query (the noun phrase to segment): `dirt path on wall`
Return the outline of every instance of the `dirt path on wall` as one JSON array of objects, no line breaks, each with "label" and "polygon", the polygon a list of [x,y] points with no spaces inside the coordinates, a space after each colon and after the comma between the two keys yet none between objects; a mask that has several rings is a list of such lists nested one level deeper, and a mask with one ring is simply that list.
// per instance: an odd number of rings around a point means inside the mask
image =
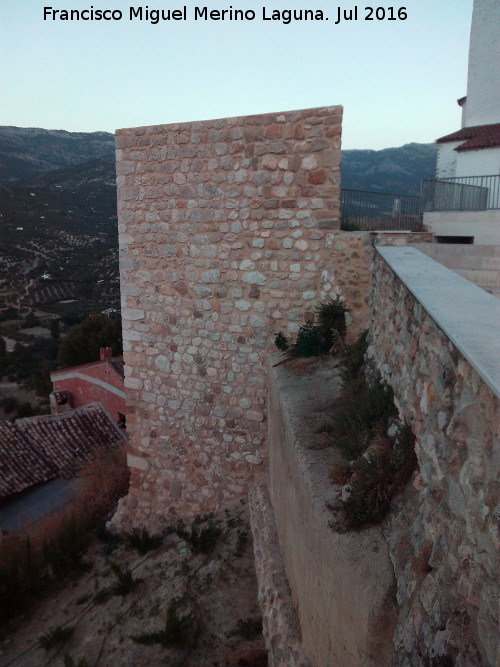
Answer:
[{"label": "dirt path on wall", "polygon": [[[235,502],[218,515],[224,532],[210,554],[193,554],[186,543],[175,536],[165,537],[161,547],[142,556],[128,546],[94,543],[88,555],[91,570],[59,592],[39,603],[17,628],[0,643],[0,666],[5,667],[67,666],[134,667],[168,665],[174,667],[236,667],[242,664],[256,667],[268,665],[261,631],[247,503]],[[130,637],[158,630],[164,625],[168,606],[173,597],[183,598],[182,614],[193,614],[194,623],[188,631],[188,642],[184,647],[164,648],[158,644],[144,645],[134,642]],[[59,626],[74,628],[73,636],[65,643],[47,652],[39,647],[39,638],[51,629]],[[108,592],[118,582],[109,563],[117,564],[123,572],[130,571],[134,579],[140,580],[135,590],[121,597]],[[242,663],[240,659],[245,656],[252,661]]]}]

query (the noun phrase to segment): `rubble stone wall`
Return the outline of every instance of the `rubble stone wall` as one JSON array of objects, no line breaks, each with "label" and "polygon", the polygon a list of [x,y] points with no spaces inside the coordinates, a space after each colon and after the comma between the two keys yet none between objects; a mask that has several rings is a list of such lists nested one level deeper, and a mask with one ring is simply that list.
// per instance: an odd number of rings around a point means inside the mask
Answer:
[{"label": "rubble stone wall", "polygon": [[371,291],[372,275],[372,262],[373,248],[379,245],[386,246],[404,246],[411,244],[430,243],[433,235],[426,232],[417,232],[399,231],[345,232],[336,230],[325,235],[325,243],[328,253],[327,268],[323,276],[332,286],[333,292],[344,298],[349,309],[352,320],[347,330],[347,342],[353,342],[362,331],[368,328],[369,314],[369,296]]},{"label": "rubble stone wall", "polygon": [[498,609],[497,558],[499,543],[494,504],[498,501],[498,425],[500,421],[498,375],[498,339],[495,333],[500,317],[500,305],[497,299],[412,248],[384,248],[375,253],[371,302],[371,344],[368,354],[393,389],[401,416],[410,422],[415,433],[419,471],[415,482],[416,494],[411,503],[392,515],[387,530],[391,558],[396,576],[399,617],[394,640],[395,664],[408,665],[433,664],[494,665],[498,657],[496,626]]},{"label": "rubble stone wall", "polygon": [[265,469],[265,356],[277,331],[295,334],[323,297],[340,291],[332,284],[325,235],[339,229],[341,106],[292,112],[120,130],[116,132],[119,231],[125,383],[130,414],[126,420],[130,443],[131,488],[114,518],[116,528],[142,524],[153,529],[177,513],[194,514],[214,507],[223,500],[246,492],[253,479]]}]

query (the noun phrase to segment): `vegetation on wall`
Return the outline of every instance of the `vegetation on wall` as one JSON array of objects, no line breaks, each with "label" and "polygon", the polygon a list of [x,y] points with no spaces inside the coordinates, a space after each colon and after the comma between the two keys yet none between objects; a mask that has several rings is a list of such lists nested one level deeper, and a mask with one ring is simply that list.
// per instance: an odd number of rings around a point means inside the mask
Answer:
[{"label": "vegetation on wall", "polygon": [[340,452],[340,457],[330,471],[331,482],[343,485],[334,508],[340,511],[341,519],[333,525],[338,530],[353,528],[382,520],[390,507],[390,502],[395,493],[404,486],[415,466],[414,437],[410,425],[399,421],[391,388],[383,382],[377,373],[367,381],[364,360],[366,348],[366,331],[355,343],[347,348],[342,361],[343,390],[329,429],[333,443]]},{"label": "vegetation on wall", "polygon": [[316,309],[316,315],[313,321],[308,321],[300,327],[294,344],[290,344],[286,336],[281,332],[277,333],[274,342],[277,348],[284,353],[286,359],[297,357],[310,357],[329,354],[336,354],[342,349],[345,341],[346,325],[345,317],[349,310],[340,296],[320,304]]},{"label": "vegetation on wall", "polygon": [[391,498],[407,481],[415,465],[414,438],[410,425],[399,422],[392,390],[376,372],[368,381],[365,365],[368,332],[363,332],[353,344],[347,346],[345,342],[347,308],[342,299],[338,297],[318,305],[315,321],[306,322],[299,330],[296,341],[293,345],[281,331],[275,336],[275,345],[284,355],[284,361],[297,357],[309,357],[329,354],[340,355],[340,374],[343,385],[341,395],[336,404],[330,423],[322,425],[317,432],[330,432],[331,442],[339,451],[339,458],[330,471],[331,481],[343,486],[332,509],[338,510],[339,520],[333,524],[336,529],[344,530],[379,521],[383,518],[389,509]]}]

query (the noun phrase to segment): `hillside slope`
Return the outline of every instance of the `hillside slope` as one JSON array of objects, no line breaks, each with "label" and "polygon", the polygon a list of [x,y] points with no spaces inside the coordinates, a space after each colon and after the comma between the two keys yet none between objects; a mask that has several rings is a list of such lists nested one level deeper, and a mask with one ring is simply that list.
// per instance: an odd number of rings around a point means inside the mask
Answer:
[{"label": "hillside slope", "polygon": [[0,185],[18,185],[29,184],[37,174],[66,166],[80,164],[105,155],[114,155],[114,135],[104,132],[85,133],[69,132],[61,130],[49,130],[38,128],[21,128],[9,126],[0,126]]},{"label": "hillside slope", "polygon": [[[34,128],[0,127],[0,310],[6,306],[50,309],[56,311],[76,308],[84,314],[97,310],[118,306],[118,267],[114,135],[104,132],[80,133]],[[421,178],[435,176],[436,145],[413,144],[381,150],[347,150],[342,153],[342,187],[406,194],[419,194]],[[77,300],[68,306],[64,301]],[[47,273],[51,278],[40,278]]]},{"label": "hillside slope", "polygon": [[402,194],[420,195],[420,187],[422,178],[435,178],[437,151],[437,144],[423,144],[411,143],[401,147],[384,149],[379,151],[369,150],[346,150],[342,152],[342,188],[348,188]]}]

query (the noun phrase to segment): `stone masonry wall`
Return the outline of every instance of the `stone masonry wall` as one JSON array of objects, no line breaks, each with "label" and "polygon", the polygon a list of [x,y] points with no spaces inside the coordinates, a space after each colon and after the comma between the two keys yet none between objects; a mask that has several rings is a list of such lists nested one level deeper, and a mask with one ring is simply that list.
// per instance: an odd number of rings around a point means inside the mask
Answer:
[{"label": "stone masonry wall", "polygon": [[329,296],[341,296],[350,310],[349,325],[347,332],[347,341],[352,343],[362,331],[368,328],[369,314],[369,296],[371,291],[372,275],[372,264],[373,248],[378,245],[389,246],[404,246],[408,244],[430,243],[433,235],[426,232],[388,231],[364,232],[348,232],[336,230],[327,232],[325,236],[325,243],[328,253],[327,269],[323,272],[323,277],[326,283],[321,294],[322,301]]},{"label": "stone masonry wall", "polygon": [[294,334],[323,296],[334,291],[328,271],[325,234],[339,228],[341,106],[211,121],[118,130],[116,135],[121,288],[126,392],[131,415],[127,419],[130,447],[131,488],[114,518],[115,527],[145,526],[154,529],[177,513],[194,514],[214,507],[223,500],[244,493],[264,468],[265,408],[266,380],[263,360],[278,329]]},{"label": "stone masonry wall", "polygon": [[[451,327],[470,318],[470,350],[473,355],[484,352],[491,357],[495,342],[493,321],[499,303],[491,296],[412,249],[407,249],[399,264],[407,268],[411,262],[417,262],[414,274],[417,280],[430,282],[425,287],[429,296],[442,291],[441,307],[433,310],[433,317],[410,290],[411,282],[403,283],[385,259],[375,252],[370,330],[372,339],[368,354],[393,389],[401,415],[411,423],[416,436],[416,450],[419,468],[412,499],[391,516],[387,529],[390,552],[396,577],[399,615],[394,642],[394,664],[409,666],[425,664],[494,665],[498,657],[497,615],[498,610],[497,558],[499,543],[494,504],[498,501],[498,447],[499,401],[489,385],[439,326],[440,319]],[[442,310],[455,302],[457,306],[457,318]],[[475,310],[483,302],[483,316]],[[481,327],[485,327],[485,344],[481,335]]]}]

